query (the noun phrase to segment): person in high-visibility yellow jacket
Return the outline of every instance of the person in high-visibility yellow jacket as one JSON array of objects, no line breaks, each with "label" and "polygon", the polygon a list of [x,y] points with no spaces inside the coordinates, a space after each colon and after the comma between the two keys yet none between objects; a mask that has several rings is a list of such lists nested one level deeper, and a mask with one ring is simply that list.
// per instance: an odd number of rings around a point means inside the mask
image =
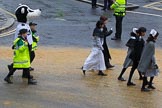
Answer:
[{"label": "person in high-visibility yellow jacket", "polygon": [[111,5],[111,9],[115,10],[114,11],[114,15],[116,19],[116,32],[114,37],[110,39],[115,40],[120,40],[121,39],[122,31],[122,24],[123,18],[126,14],[126,0],[117,0]]},{"label": "person in high-visibility yellow jacket", "polygon": [[[37,36],[35,35],[36,31],[36,25],[38,24],[31,22],[29,24],[31,31],[33,41],[31,49],[29,53],[30,53],[30,63],[32,63],[35,57],[35,51],[37,48],[37,44],[39,40],[39,36]],[[22,76],[23,78],[27,78],[27,76],[25,72],[24,71]],[[34,68],[30,67],[29,66],[29,71],[34,71]],[[31,79],[33,77],[31,74]]]},{"label": "person in high-visibility yellow jacket", "polygon": [[10,78],[14,73],[17,69],[23,69],[23,73],[24,72],[27,74],[28,78],[28,84],[35,84],[37,83],[36,80],[31,79],[30,74],[29,68],[30,66],[30,60],[29,49],[28,44],[29,46],[27,39],[27,29],[22,29],[19,31],[19,35],[18,38],[15,39],[13,43],[14,54],[13,61],[12,69],[10,70],[8,74],[5,78],[4,80],[8,83],[12,84],[13,83]]},{"label": "person in high-visibility yellow jacket", "polygon": [[[37,44],[39,41],[39,36],[35,36],[37,35],[34,33],[38,32],[36,30],[36,25],[38,24],[31,22],[29,24],[32,34],[33,43],[32,44],[32,49],[30,55],[30,62],[32,63],[35,57],[35,51],[37,48]],[[35,69],[31,67],[30,66],[29,70],[32,71]]]}]

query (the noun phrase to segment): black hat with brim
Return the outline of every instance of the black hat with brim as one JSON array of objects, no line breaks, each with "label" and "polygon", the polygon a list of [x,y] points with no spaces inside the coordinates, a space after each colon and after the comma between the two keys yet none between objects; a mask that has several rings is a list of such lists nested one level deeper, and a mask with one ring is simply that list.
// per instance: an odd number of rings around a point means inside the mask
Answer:
[{"label": "black hat with brim", "polygon": [[19,35],[21,35],[28,32],[28,30],[26,29],[22,29],[19,31]]},{"label": "black hat with brim", "polygon": [[30,21],[29,26],[35,25],[33,26],[35,26],[38,24],[31,22]]}]

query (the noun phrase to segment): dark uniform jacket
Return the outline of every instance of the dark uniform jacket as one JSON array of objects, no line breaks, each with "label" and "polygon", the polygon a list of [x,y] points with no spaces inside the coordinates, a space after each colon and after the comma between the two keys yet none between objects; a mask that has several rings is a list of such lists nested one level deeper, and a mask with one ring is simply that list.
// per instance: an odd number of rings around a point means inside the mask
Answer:
[{"label": "dark uniform jacket", "polygon": [[104,35],[104,40],[103,44],[104,52],[103,50],[104,56],[104,58],[107,59],[111,59],[111,56],[109,52],[108,45],[107,47],[106,37],[111,35],[113,31],[112,30],[108,31],[106,26],[105,25],[103,29]]},{"label": "dark uniform jacket", "polygon": [[131,42],[134,44],[130,44],[131,46],[131,48],[132,46],[134,50],[132,52],[129,57],[130,58],[134,61],[139,61],[142,53],[145,42],[142,37],[141,39],[139,36],[136,36],[136,40],[135,38],[134,42]]}]

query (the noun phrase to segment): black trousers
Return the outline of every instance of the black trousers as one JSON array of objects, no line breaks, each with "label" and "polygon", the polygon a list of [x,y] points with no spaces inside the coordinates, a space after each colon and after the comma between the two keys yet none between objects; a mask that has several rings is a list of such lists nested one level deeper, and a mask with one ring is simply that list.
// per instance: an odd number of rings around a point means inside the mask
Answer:
[{"label": "black trousers", "polygon": [[97,0],[92,0],[92,7],[95,6],[96,6]]},{"label": "black trousers", "polygon": [[117,38],[121,38],[122,30],[122,26],[123,16],[119,16],[115,15],[116,21],[116,30],[115,37]]},{"label": "black trousers", "polygon": [[[7,76],[8,77],[9,77],[14,74],[14,72],[19,68],[13,68],[13,64],[12,62],[10,71]],[[29,80],[30,78],[30,73],[29,68],[21,68],[23,69],[23,74],[24,72]]]},{"label": "black trousers", "polygon": [[30,62],[32,63],[35,57],[35,52],[33,51],[31,51],[30,56]]},{"label": "black trousers", "polygon": [[[35,53],[36,52],[32,51],[30,53],[30,63],[32,63],[35,57]],[[23,71],[23,75],[21,76],[26,77],[28,76],[26,72]]]},{"label": "black trousers", "polygon": [[112,4],[113,3],[112,0],[104,0],[104,9],[110,9],[110,7]]},{"label": "black trousers", "polygon": [[128,81],[128,83],[130,83],[135,70],[137,69],[139,62],[137,61],[133,61],[133,65],[131,69]]}]

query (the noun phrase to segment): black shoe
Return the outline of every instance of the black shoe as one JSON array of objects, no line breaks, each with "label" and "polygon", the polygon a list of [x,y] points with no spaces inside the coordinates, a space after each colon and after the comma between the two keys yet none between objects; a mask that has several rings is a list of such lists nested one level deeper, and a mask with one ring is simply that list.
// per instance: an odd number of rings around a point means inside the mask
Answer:
[{"label": "black shoe", "polygon": [[5,77],[4,81],[5,81],[10,84],[12,84],[13,83],[10,78],[11,77]]},{"label": "black shoe", "polygon": [[86,71],[84,70],[83,70],[83,74],[84,76]]},{"label": "black shoe", "polygon": [[96,6],[92,6],[92,9],[96,9]]},{"label": "black shoe", "polygon": [[[34,78],[31,74],[30,77],[30,79],[33,79]],[[22,78],[28,78],[28,76],[22,76]]]},{"label": "black shoe", "polygon": [[106,11],[106,9],[104,8],[100,10]]},{"label": "black shoe", "polygon": [[107,74],[105,74],[101,71],[99,71],[98,75],[103,76],[107,76]]},{"label": "black shoe", "polygon": [[114,37],[110,39],[112,40],[121,40],[121,38],[118,38],[114,36]]},{"label": "black shoe", "polygon": [[29,81],[28,79],[28,84],[31,85],[36,85],[37,83],[37,81],[32,79],[30,79]]},{"label": "black shoe", "polygon": [[147,88],[141,88],[141,91],[144,92],[148,92],[151,91]]},{"label": "black shoe", "polygon": [[30,67],[29,70],[30,71],[34,71],[34,68]]},{"label": "black shoe", "polygon": [[109,69],[115,67],[115,66],[110,64],[110,65],[105,68]]},{"label": "black shoe", "polygon": [[110,6],[109,8],[108,6],[107,10],[111,10]]},{"label": "black shoe", "polygon": [[147,87],[150,89],[156,89],[154,86],[150,85]]},{"label": "black shoe", "polygon": [[128,86],[134,86],[137,85],[132,82],[128,82],[127,85]]},{"label": "black shoe", "polygon": [[122,77],[120,78],[119,76],[118,79],[120,81],[127,81]]},{"label": "black shoe", "polygon": [[147,81],[147,85],[151,85],[155,83],[151,83]]}]

